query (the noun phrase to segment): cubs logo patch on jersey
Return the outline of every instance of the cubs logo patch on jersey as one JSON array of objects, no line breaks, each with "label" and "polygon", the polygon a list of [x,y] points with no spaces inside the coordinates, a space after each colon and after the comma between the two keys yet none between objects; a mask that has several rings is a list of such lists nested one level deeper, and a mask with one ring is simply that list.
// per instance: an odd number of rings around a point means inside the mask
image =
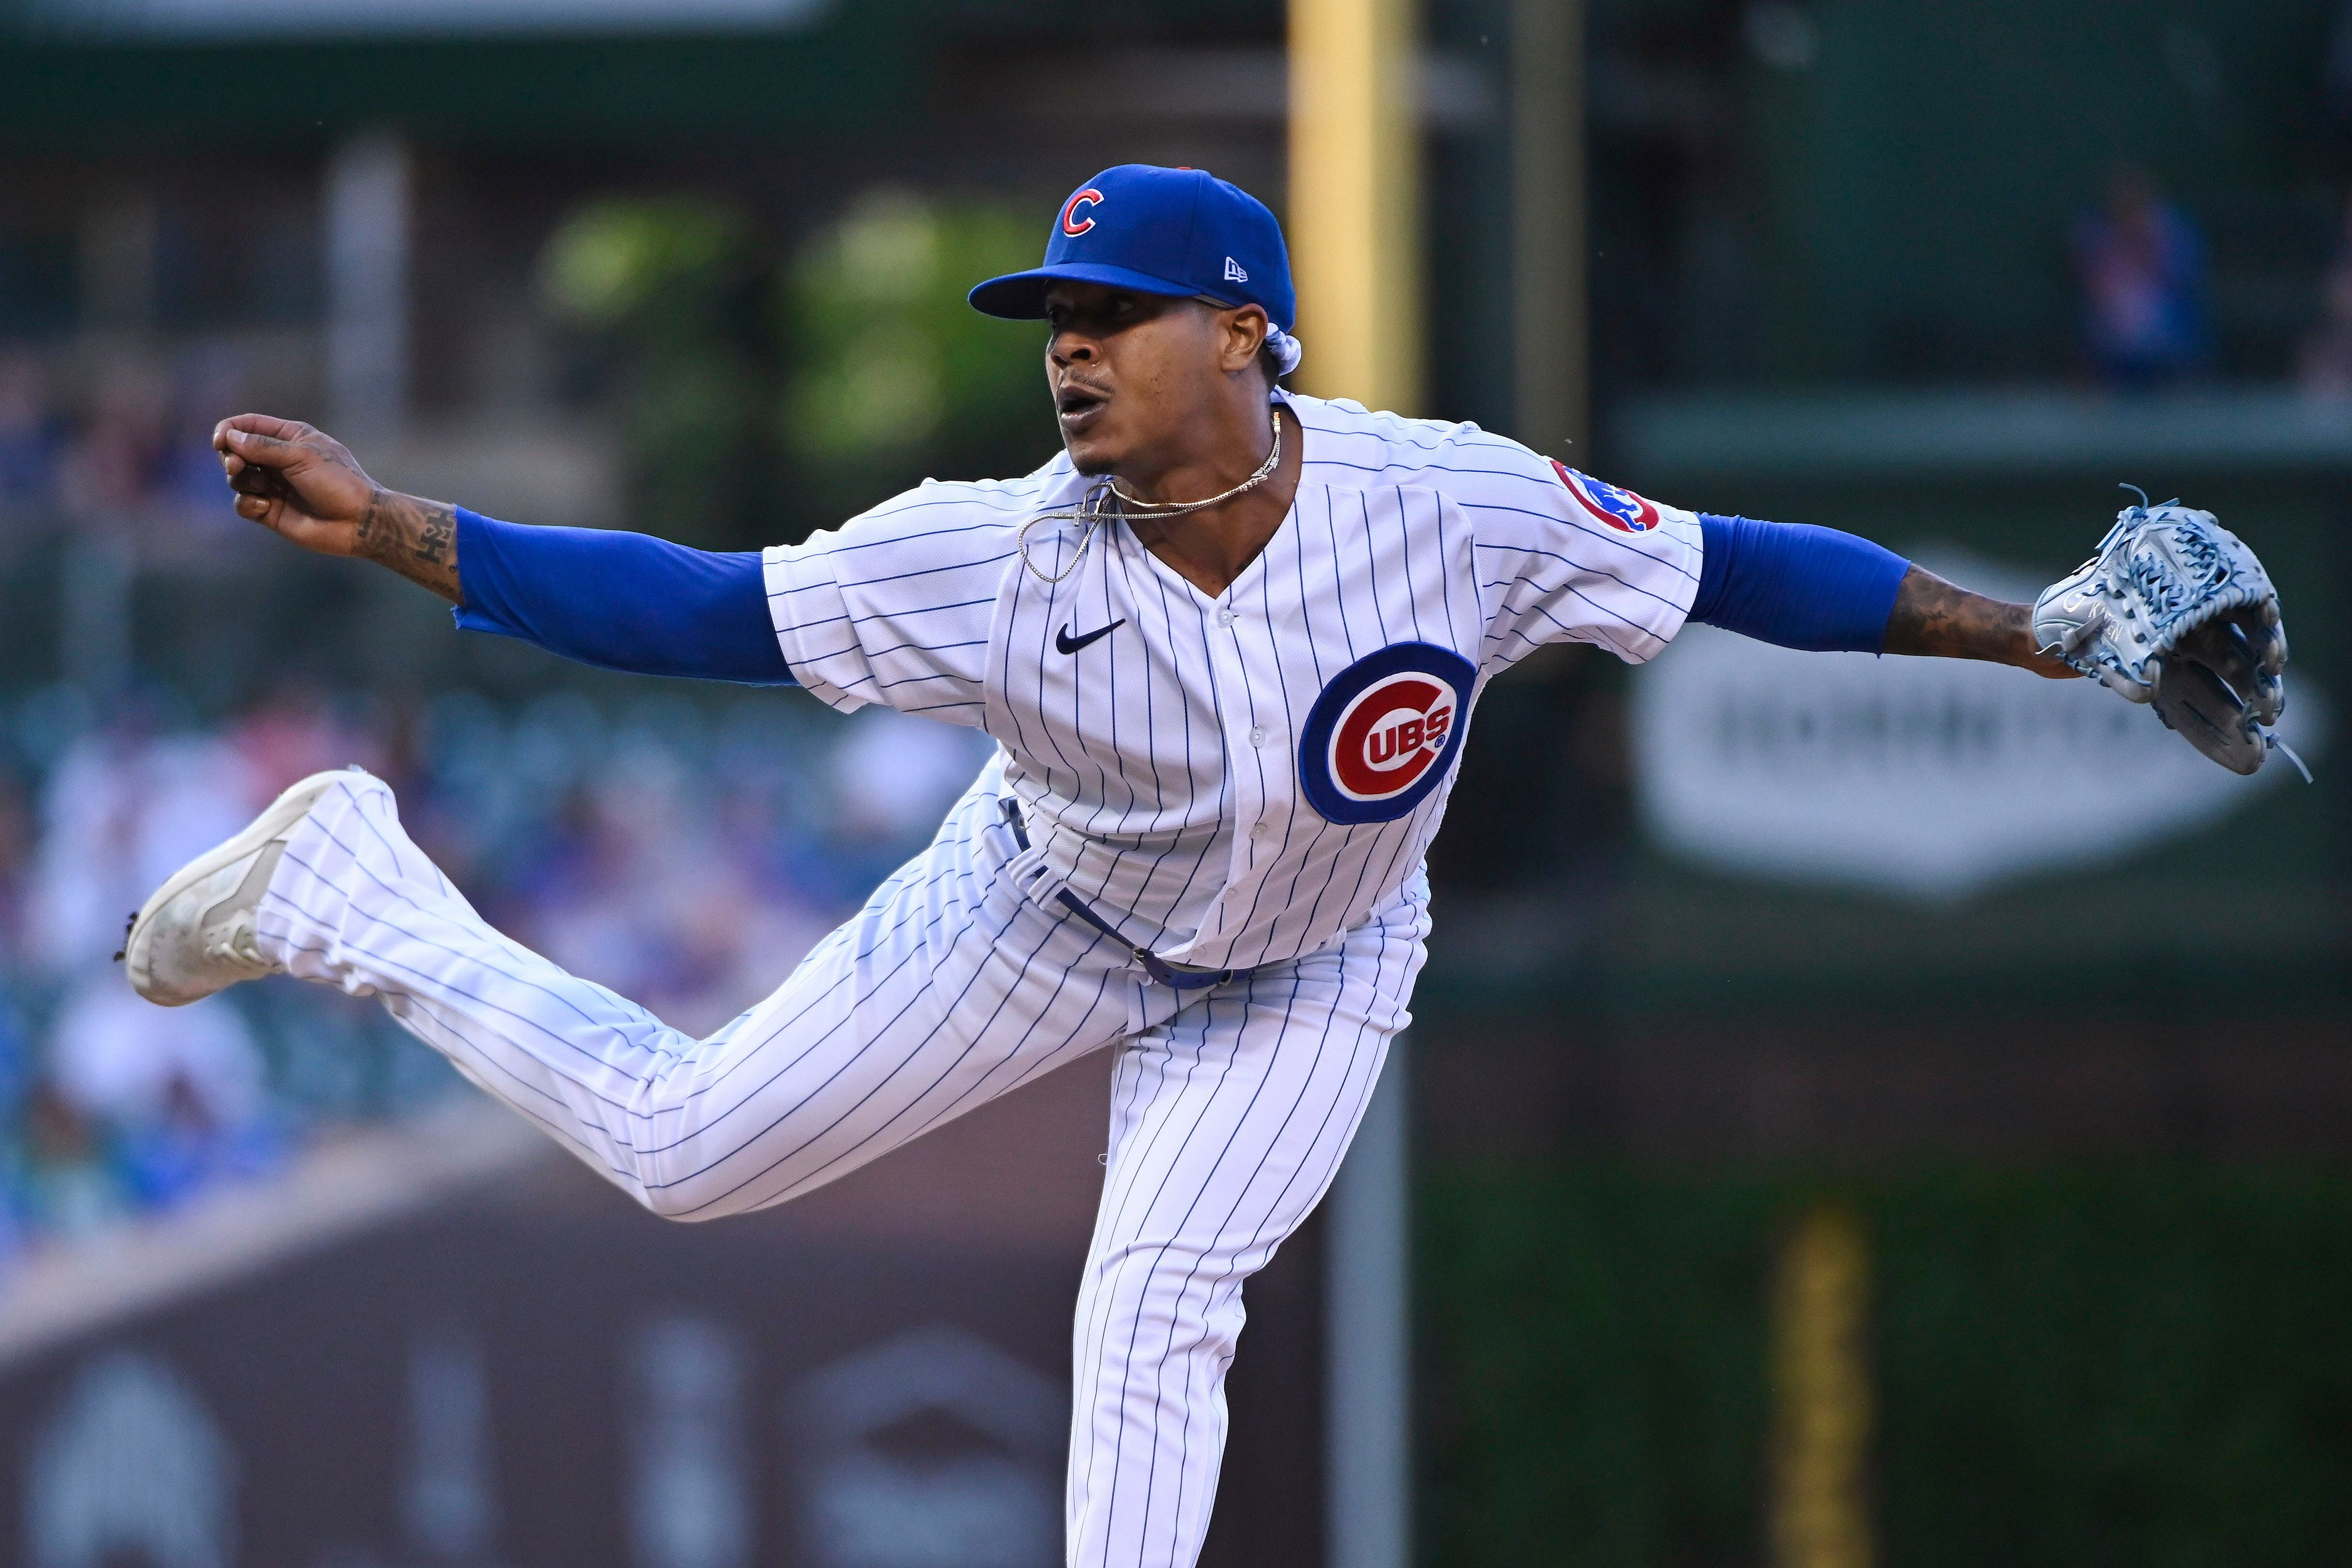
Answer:
[{"label": "cubs logo patch on jersey", "polygon": [[1452,651],[1423,642],[1389,645],[1350,665],[1327,685],[1310,709],[1299,740],[1299,769],[1303,793],[1318,814],[1333,823],[1348,825],[1391,821],[1408,815],[1440,785],[1459,752],[1476,672],[1468,661]]},{"label": "cubs logo patch on jersey", "polygon": [[1592,478],[1554,459],[1550,464],[1561,482],[1585,512],[1612,528],[1630,533],[1646,532],[1658,525],[1662,517],[1656,505],[1631,491]]}]

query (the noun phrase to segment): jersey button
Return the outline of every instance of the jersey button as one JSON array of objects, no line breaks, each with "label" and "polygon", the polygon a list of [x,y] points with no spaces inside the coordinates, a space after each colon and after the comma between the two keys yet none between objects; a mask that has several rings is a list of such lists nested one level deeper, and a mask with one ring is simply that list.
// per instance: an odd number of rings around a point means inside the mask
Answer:
[{"label": "jersey button", "polygon": [[1264,747],[1267,740],[1267,731],[1262,727],[1254,727],[1249,733],[1248,738],[1253,747]]},{"label": "jersey button", "polygon": [[1215,617],[1217,622],[1221,627],[1229,628],[1234,625],[1237,618],[1236,613],[1231,606],[1223,606],[1219,609]]}]

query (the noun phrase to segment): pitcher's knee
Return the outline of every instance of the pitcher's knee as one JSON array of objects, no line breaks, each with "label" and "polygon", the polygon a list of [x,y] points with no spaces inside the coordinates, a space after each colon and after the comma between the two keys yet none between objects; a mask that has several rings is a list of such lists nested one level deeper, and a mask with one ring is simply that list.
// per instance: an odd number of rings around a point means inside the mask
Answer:
[{"label": "pitcher's knee", "polygon": [[698,1045],[690,1042],[681,1051],[659,1051],[659,1064],[641,1075],[628,1098],[624,1121],[614,1128],[616,1140],[625,1140],[622,1163],[630,1175],[624,1184],[646,1211],[665,1219],[691,1222],[712,1218],[758,1206],[741,1180],[743,1149],[720,1141],[710,1123],[712,1112],[704,1094]]},{"label": "pitcher's knee", "polygon": [[761,1207],[754,1184],[741,1181],[739,1168],[723,1158],[714,1160],[709,1152],[689,1137],[663,1148],[651,1144],[641,1145],[649,1151],[632,1161],[636,1178],[631,1191],[646,1211],[667,1220],[693,1223]]},{"label": "pitcher's knee", "polygon": [[716,1218],[730,1211],[715,1206],[686,1186],[641,1183],[634,1193],[641,1206],[657,1218],[680,1223],[692,1223]]},{"label": "pitcher's knee", "polygon": [[1245,1277],[1231,1250],[1164,1244],[1129,1249],[1098,1264],[1089,1297],[1105,1367],[1119,1381],[1157,1381],[1169,1360],[1197,1358],[1219,1367],[1231,1359],[1244,1319],[1239,1292]]}]

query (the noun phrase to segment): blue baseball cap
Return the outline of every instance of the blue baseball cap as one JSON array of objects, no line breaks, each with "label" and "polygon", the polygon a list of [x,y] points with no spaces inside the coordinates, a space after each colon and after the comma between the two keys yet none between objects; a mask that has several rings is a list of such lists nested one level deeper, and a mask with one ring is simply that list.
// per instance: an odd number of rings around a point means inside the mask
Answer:
[{"label": "blue baseball cap", "polygon": [[1296,298],[1281,228],[1267,206],[1236,186],[1200,170],[1127,163],[1103,171],[1066,198],[1055,222],[1041,267],[989,279],[971,290],[969,303],[984,313],[1013,320],[1043,319],[1046,289],[1055,281],[1088,282],[1162,296],[1210,298],[1230,306],[1255,304],[1265,309],[1277,333],[1286,336],[1295,322]]}]

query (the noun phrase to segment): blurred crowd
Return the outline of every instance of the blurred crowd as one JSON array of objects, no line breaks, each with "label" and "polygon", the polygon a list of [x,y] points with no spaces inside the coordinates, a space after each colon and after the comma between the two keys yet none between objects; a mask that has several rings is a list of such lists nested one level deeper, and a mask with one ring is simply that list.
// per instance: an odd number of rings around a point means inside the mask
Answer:
[{"label": "blurred crowd", "polygon": [[415,1109],[458,1084],[447,1064],[398,1030],[375,1003],[278,980],[173,1010],[142,1003],[113,962],[129,915],[172,869],[236,830],[289,781],[354,762],[392,779],[413,832],[488,918],[513,936],[694,1033],[708,1032],[779,985],[803,953],[923,841],[988,751],[972,733],[875,712],[844,722],[799,694],[618,690],[618,706],[564,691],[507,708],[461,690],[402,706],[375,696],[289,685],[220,720],[199,721],[186,694],[138,684],[125,640],[131,570],[212,554],[253,537],[226,505],[209,437],[214,419],[247,402],[244,362],[222,343],[172,356],[50,351],[0,343],[0,556],[45,537],[63,540],[58,685],[28,691],[24,667],[0,687],[0,1293],[14,1264],[39,1248],[110,1232],[173,1209],[218,1184],[267,1176],[319,1137]]},{"label": "blurred crowd", "polygon": [[2103,205],[2078,215],[2072,240],[2083,299],[2085,350],[2102,380],[2121,387],[2140,388],[2186,381],[2210,371],[2214,352],[2206,244],[2196,225],[2139,170],[2128,167],[2114,175]]},{"label": "blurred crowd", "polygon": [[268,1174],[310,1141],[356,1123],[404,1113],[456,1085],[453,1070],[395,1029],[375,1003],[278,979],[173,1010],[139,1001],[113,961],[128,915],[179,862],[236,830],[284,785],[312,771],[357,763],[394,781],[409,828],[488,917],[511,935],[692,1032],[707,1032],[774,988],[812,945],[921,843],[988,753],[973,733],[871,710],[844,722],[797,694],[765,694],[707,705],[671,693],[611,710],[573,693],[545,696],[515,712],[460,692],[404,712],[364,699],[292,686],[211,728],[174,722],[167,700],[152,695],[100,716],[62,686],[0,708],[0,1281],[27,1249],[95,1234],[176,1207],[212,1185]]},{"label": "blurred crowd", "polygon": [[89,357],[76,385],[59,384],[59,362],[29,348],[0,344],[0,525],[56,524],[153,532],[141,525],[169,521],[165,538],[195,547],[241,526],[221,501],[222,479],[210,444],[212,426],[223,410],[235,412],[246,404],[243,362],[233,347],[216,343],[190,350],[172,361],[134,355]]},{"label": "blurred crowd", "polygon": [[[2080,298],[2083,353],[2097,381],[2119,390],[2136,391],[2180,386],[2213,377],[2218,369],[2209,246],[2200,225],[2142,170],[2127,165],[2112,177],[2103,203],[2078,214],[2070,238]],[[2298,345],[2294,367],[2297,384],[2308,397],[2334,402],[2352,398],[2352,201],[2348,201],[2317,288],[2316,309]]]}]

